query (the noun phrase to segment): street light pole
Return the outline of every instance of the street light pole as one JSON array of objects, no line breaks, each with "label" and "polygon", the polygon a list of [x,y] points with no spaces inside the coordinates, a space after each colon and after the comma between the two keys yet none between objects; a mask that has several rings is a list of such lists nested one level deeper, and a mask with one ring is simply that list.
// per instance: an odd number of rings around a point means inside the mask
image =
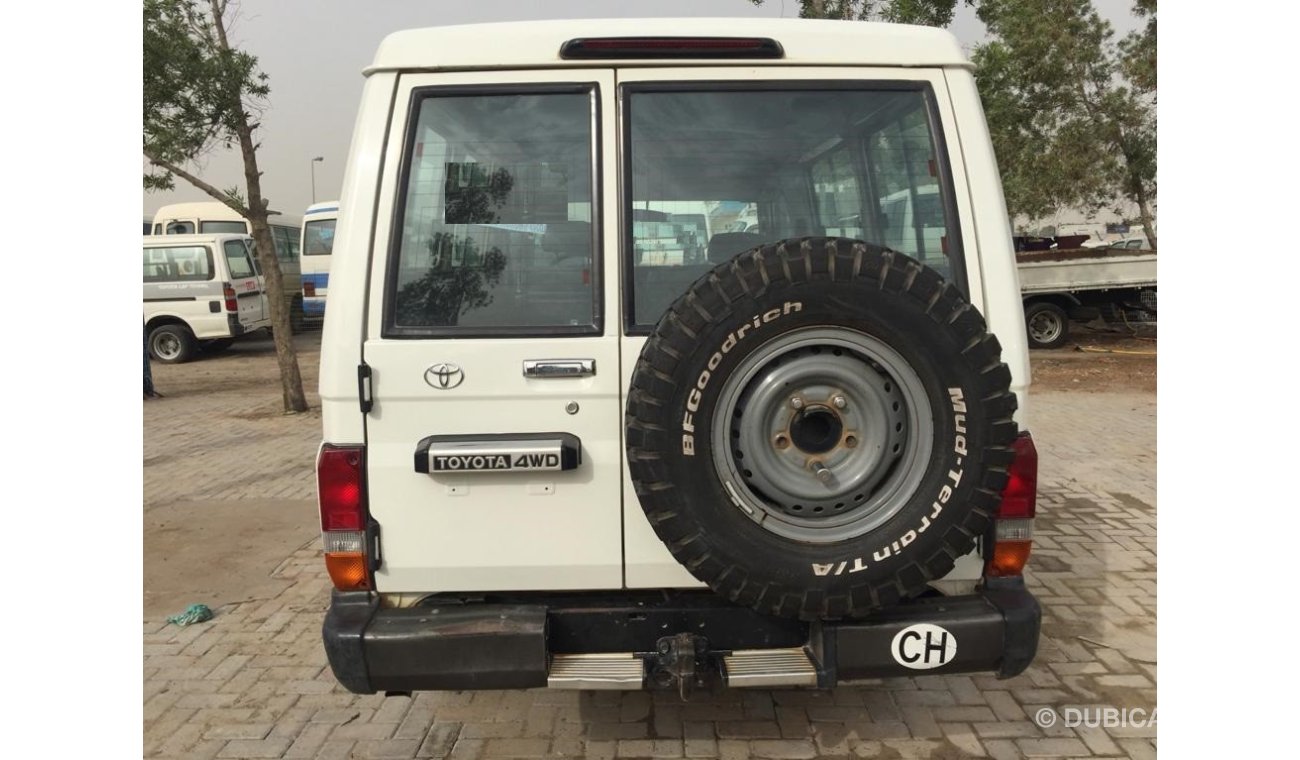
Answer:
[{"label": "street light pole", "polygon": [[310,165],[311,169],[311,181],[312,201],[313,205],[316,201],[315,176],[315,164],[324,160],[322,156],[318,156],[311,159]]}]

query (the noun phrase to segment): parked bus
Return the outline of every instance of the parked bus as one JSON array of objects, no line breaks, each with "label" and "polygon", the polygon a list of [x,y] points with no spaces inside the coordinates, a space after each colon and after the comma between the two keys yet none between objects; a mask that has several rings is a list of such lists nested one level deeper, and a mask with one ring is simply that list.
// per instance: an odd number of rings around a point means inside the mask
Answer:
[{"label": "parked bus", "polygon": [[[186,234],[218,234],[223,233],[252,234],[251,227],[245,219],[220,201],[206,201],[171,204],[160,208],[153,217],[153,235]],[[301,289],[299,250],[301,221],[294,217],[288,217],[276,212],[269,212],[273,215],[269,221],[282,277],[282,291],[289,304],[292,330],[296,331],[301,328],[304,316]]]},{"label": "parked bus", "polygon": [[309,320],[321,320],[324,316],[330,266],[336,220],[338,216],[338,200],[313,204],[307,209],[303,218],[301,249],[302,257],[301,264],[302,302],[305,317]]}]

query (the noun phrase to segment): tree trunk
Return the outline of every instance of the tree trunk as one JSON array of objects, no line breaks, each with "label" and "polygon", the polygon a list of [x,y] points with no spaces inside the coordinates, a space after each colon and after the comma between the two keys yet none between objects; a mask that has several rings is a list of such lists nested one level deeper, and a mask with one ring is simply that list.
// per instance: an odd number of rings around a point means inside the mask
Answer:
[{"label": "tree trunk", "polygon": [[[308,409],[295,348],[292,341],[291,316],[291,303],[285,296],[283,280],[270,227],[267,220],[267,203],[262,197],[255,145],[247,111],[243,108],[241,97],[235,129],[242,157],[248,196],[248,219],[256,245],[258,258],[265,281],[271,313],[272,331],[281,381],[283,408],[286,413],[303,413]],[[212,0],[213,21],[221,49],[229,51],[223,15],[224,5]]]},{"label": "tree trunk", "polygon": [[1154,220],[1150,211],[1150,207],[1143,189],[1140,186],[1137,195],[1137,202],[1139,210],[1139,218],[1143,226],[1145,235],[1152,251],[1157,250],[1157,243],[1156,234],[1153,227]]}]

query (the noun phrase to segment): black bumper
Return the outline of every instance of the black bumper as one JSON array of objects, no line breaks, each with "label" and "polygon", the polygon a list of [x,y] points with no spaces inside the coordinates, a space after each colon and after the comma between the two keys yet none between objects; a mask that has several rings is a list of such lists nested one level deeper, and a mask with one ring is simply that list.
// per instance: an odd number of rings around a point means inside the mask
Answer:
[{"label": "black bumper", "polygon": [[965,596],[920,598],[882,611],[867,619],[809,624],[770,617],[728,603],[708,592],[633,592],[577,595],[525,594],[468,600],[437,596],[418,608],[380,609],[376,595],[366,592],[335,592],[323,628],[325,650],[337,679],[352,692],[531,688],[546,686],[551,654],[598,652],[635,652],[647,659],[647,671],[653,670],[657,644],[666,635],[687,632],[707,642],[700,654],[700,667],[716,671],[717,660],[727,651],[804,647],[816,667],[818,685],[824,689],[849,679],[965,673],[992,673],[1005,678],[1022,673],[1037,652],[1041,614],[1039,606],[1020,578],[994,579],[978,592]]}]

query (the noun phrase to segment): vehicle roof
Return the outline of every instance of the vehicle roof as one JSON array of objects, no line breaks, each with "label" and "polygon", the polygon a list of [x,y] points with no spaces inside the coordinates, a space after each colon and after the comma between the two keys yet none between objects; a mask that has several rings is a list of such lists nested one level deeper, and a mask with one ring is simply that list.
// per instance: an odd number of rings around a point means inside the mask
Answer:
[{"label": "vehicle roof", "polygon": [[252,237],[246,234],[234,233],[211,233],[207,234],[173,235],[151,235],[143,236],[144,247],[172,247],[182,245],[204,243],[216,243],[223,242],[228,239],[245,239],[252,242]]},{"label": "vehicle roof", "polygon": [[[440,26],[392,33],[381,42],[372,65],[364,70],[367,75],[380,71],[557,67],[675,66],[690,65],[844,65],[917,67],[926,66],[971,67],[953,34],[931,27],[883,23],[813,19],[681,18],[657,18],[649,19],[579,19]],[[708,60],[561,60],[559,53],[562,43],[575,38],[632,36],[770,37],[781,44],[786,54],[781,59]]]},{"label": "vehicle roof", "polygon": [[309,206],[304,213],[304,215],[320,214],[338,211],[339,203],[336,199],[335,201],[329,201],[316,203]]},{"label": "vehicle roof", "polygon": [[[239,221],[245,219],[224,203],[214,200],[173,203],[162,206],[155,213],[153,219],[155,223],[170,219],[180,219],[197,218],[210,221]],[[271,209],[268,223],[295,226],[299,223],[298,218],[286,216]]]},{"label": "vehicle roof", "polygon": [[182,202],[164,205],[156,211],[154,216],[155,222],[163,219],[178,218],[193,216],[200,216],[214,220],[239,220],[243,218],[223,203],[215,201]]}]

